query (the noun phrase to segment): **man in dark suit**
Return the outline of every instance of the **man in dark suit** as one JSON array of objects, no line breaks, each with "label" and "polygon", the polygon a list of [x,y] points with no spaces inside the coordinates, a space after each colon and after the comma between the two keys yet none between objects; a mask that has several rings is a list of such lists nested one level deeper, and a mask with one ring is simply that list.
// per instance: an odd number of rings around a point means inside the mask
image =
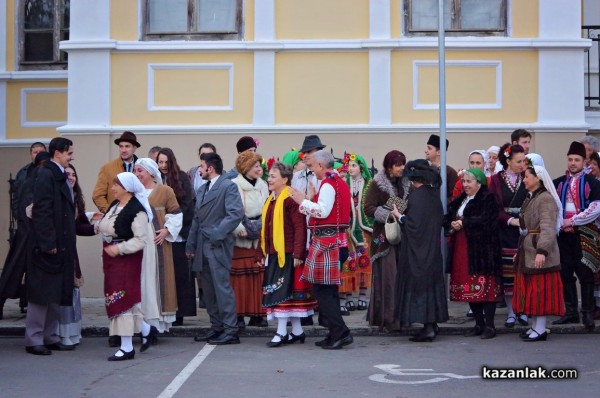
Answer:
[{"label": "man in dark suit", "polygon": [[195,341],[207,341],[210,345],[239,344],[235,295],[230,283],[230,274],[234,240],[233,232],[242,220],[244,213],[242,201],[236,185],[221,175],[223,171],[223,162],[217,153],[204,153],[201,157],[200,173],[207,182],[198,194],[195,212],[188,238],[186,252],[188,258],[193,258],[193,270],[200,273],[204,297],[211,324],[211,328],[207,334],[195,336]]},{"label": "man in dark suit", "polygon": [[76,243],[75,212],[72,188],[68,183],[64,171],[73,157],[73,143],[69,139],[58,137],[50,141],[49,150],[52,158],[44,164],[38,172],[33,195],[32,221],[33,237],[32,258],[27,270],[28,307],[25,338],[27,352],[36,355],[50,355],[52,350],[72,350],[74,346],[63,345],[58,335],[59,305],[72,305]]}]

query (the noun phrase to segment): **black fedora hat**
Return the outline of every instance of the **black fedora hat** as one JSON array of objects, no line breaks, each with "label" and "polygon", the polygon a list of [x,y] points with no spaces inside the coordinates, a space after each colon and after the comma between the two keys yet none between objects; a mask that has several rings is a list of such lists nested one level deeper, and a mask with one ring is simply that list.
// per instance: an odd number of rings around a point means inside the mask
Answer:
[{"label": "black fedora hat", "polygon": [[122,142],[128,142],[134,145],[139,148],[141,145],[137,140],[136,135],[130,131],[126,131],[122,133],[122,135],[118,138],[114,140],[115,145],[119,145],[121,141]]},{"label": "black fedora hat", "polygon": [[320,138],[316,135],[307,135],[309,136],[305,136],[302,147],[299,152],[305,153],[303,152],[308,152],[314,149],[322,149],[326,147],[327,146],[322,144]]},{"label": "black fedora hat", "polygon": [[403,175],[410,180],[421,180],[427,184],[437,185],[440,181],[440,177],[436,169],[430,165],[428,161],[424,159],[416,159],[408,162],[405,167]]}]

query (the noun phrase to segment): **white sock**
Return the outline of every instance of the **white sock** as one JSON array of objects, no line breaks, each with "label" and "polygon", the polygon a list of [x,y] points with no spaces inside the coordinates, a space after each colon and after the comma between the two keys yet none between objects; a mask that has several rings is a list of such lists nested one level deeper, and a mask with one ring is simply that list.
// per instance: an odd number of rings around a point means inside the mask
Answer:
[{"label": "white sock", "polygon": [[507,306],[507,310],[508,312],[507,317],[511,317],[511,316],[516,318],[512,305],[512,300],[513,296],[511,295],[506,295],[505,293],[505,302]]},{"label": "white sock", "polygon": [[120,351],[118,351],[115,355],[116,357],[120,357],[124,355],[123,353],[127,353],[133,351],[132,336],[121,336],[121,342]]},{"label": "white sock", "polygon": [[[278,334],[282,336],[286,336],[287,332],[287,323],[288,319],[289,318],[286,317],[282,318],[277,318],[278,322],[277,333]],[[275,335],[272,340],[272,342],[280,342],[281,338],[277,335]]]},{"label": "white sock", "polygon": [[292,330],[292,334],[296,335],[297,336],[302,334],[303,333],[303,329],[301,325],[301,319],[297,317],[292,317],[291,320]]},{"label": "white sock", "polygon": [[537,334],[539,335],[543,334],[546,330],[546,316],[537,316],[536,319],[535,329],[534,329]]},{"label": "white sock", "polygon": [[527,330],[527,334],[530,335],[532,331],[534,331],[536,327],[537,323],[538,316],[534,316],[530,319],[532,319],[532,323],[531,328]]},{"label": "white sock", "polygon": [[151,326],[147,323],[144,321],[142,321],[140,332],[142,336],[143,340],[142,341],[143,344],[147,342],[147,339],[143,336],[148,336],[150,332],[151,328]]}]

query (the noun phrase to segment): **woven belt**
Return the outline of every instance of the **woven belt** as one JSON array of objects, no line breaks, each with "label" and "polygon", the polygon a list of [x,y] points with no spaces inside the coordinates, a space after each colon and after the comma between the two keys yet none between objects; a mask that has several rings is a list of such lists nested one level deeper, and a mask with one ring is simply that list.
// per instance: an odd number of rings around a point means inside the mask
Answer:
[{"label": "woven belt", "polygon": [[337,230],[333,228],[318,228],[320,229],[315,229],[311,232],[313,232],[313,236],[318,237],[332,237],[337,235]]},{"label": "woven belt", "polygon": [[504,210],[507,213],[519,213],[521,209],[522,208],[515,208],[505,207]]},{"label": "woven belt", "polygon": [[536,230],[520,229],[520,235],[524,237],[524,236],[531,235],[539,235],[541,232],[542,231],[538,229]]}]

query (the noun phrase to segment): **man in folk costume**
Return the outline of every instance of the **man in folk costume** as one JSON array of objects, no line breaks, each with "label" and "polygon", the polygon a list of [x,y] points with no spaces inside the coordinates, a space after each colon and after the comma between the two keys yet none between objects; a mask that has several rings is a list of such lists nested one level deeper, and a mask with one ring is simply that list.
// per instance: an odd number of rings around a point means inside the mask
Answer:
[{"label": "man in folk costume", "polygon": [[584,173],[584,164],[586,157],[585,147],[582,143],[573,141],[568,152],[568,170],[566,175],[555,179],[554,183],[562,204],[564,221],[558,239],[560,253],[561,271],[566,311],[564,316],[552,323],[556,324],[579,323],[577,291],[575,281],[574,272],[579,280],[581,288],[582,314],[582,322],[587,331],[593,331],[595,326],[592,313],[594,309],[594,273],[598,269],[592,270],[590,261],[584,261],[584,251],[595,250],[595,246],[586,244],[587,240],[582,231],[588,224],[593,224],[594,220],[600,215],[600,183],[593,177]]},{"label": "man in folk costume", "polygon": [[308,216],[308,224],[312,236],[303,274],[301,279],[313,283],[313,293],[319,304],[319,310],[327,325],[329,333],[325,339],[315,343],[325,349],[340,349],[344,346],[352,343],[353,339],[342,317],[339,304],[339,293],[338,289],[341,282],[340,264],[344,262],[347,255],[346,230],[349,226],[351,207],[351,200],[349,186],[333,171],[334,157],[322,149],[312,154],[310,162],[312,170],[321,183],[318,191],[312,201],[305,198],[304,192],[291,188],[290,195],[300,206],[299,211],[303,214]]},{"label": "man in folk costume", "polygon": [[[425,159],[441,173],[441,164],[440,141],[440,136],[433,134],[428,139],[425,151]],[[447,189],[446,193],[449,200],[451,199],[454,186],[455,186],[459,178],[456,170],[450,166],[446,164],[446,177],[447,175],[446,183]],[[446,152],[449,147],[449,142],[446,138]]]}]

